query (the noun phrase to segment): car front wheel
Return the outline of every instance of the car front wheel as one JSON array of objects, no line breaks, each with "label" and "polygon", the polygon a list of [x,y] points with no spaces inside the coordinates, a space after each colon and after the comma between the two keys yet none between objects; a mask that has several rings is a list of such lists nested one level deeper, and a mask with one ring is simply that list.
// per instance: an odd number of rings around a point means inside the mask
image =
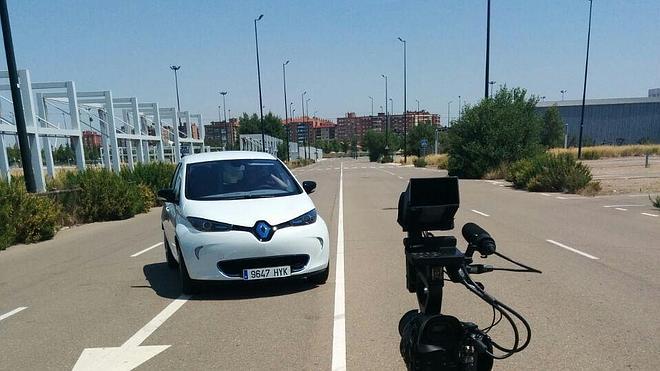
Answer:
[{"label": "car front wheel", "polygon": [[178,264],[172,253],[172,251],[166,237],[164,235],[164,246],[165,250],[166,260],[168,267],[172,269],[177,268]]},{"label": "car front wheel", "polygon": [[182,254],[180,249],[177,250],[179,257],[179,275],[181,284],[182,292],[185,294],[194,294],[199,292],[199,282],[190,278],[185,262],[185,260]]}]

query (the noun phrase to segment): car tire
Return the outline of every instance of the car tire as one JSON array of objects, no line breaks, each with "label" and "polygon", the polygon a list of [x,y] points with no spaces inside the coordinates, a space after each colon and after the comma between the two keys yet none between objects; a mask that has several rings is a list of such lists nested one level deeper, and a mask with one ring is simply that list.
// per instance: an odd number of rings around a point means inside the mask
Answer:
[{"label": "car tire", "polygon": [[165,236],[164,237],[164,244],[166,260],[167,264],[169,268],[173,269],[178,267],[178,263],[174,257],[170,248],[170,246]]},{"label": "car tire", "polygon": [[329,276],[330,267],[330,263],[328,263],[328,266],[322,271],[321,272],[310,277],[310,281],[315,284],[320,285],[321,285],[325,284]]},{"label": "car tire", "polygon": [[185,294],[194,294],[199,292],[199,282],[190,278],[185,262],[185,260],[179,248],[177,251],[179,255],[180,260],[178,265],[179,267],[179,274],[182,291]]}]

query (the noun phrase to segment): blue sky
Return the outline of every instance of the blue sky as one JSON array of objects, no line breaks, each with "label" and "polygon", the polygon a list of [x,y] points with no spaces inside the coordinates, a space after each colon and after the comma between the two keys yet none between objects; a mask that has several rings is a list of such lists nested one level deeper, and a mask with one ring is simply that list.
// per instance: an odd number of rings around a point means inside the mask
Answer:
[{"label": "blue sky", "polygon": [[[368,115],[371,95],[376,99],[375,110],[385,103],[382,73],[389,75],[389,89],[396,113],[402,111],[402,46],[397,36],[408,40],[408,108],[415,108],[419,98],[422,108],[440,113],[445,121],[448,101],[453,100],[452,117],[457,111],[458,94],[473,104],[483,95],[486,0],[402,1],[274,1],[146,1],[8,0],[18,65],[31,70],[33,81],[75,80],[79,90],[112,90],[115,96],[136,96],[142,101],[158,101],[163,107],[176,105],[171,64],[179,64],[182,108],[203,113],[206,121],[218,118],[219,90],[228,90],[227,105],[233,116],[243,112],[258,112],[258,102],[253,21],[260,13],[259,36],[264,106],[279,115],[283,115],[282,62],[292,60],[287,69],[288,96],[300,114],[300,94],[307,89],[311,113],[333,119],[350,111]],[[581,99],[588,12],[588,0],[491,0],[491,80],[525,88],[549,100],[560,99],[560,90],[567,89],[566,99]],[[648,88],[660,87],[660,0],[594,0],[590,63],[587,98],[646,96]],[[1,68],[6,68],[3,50]]]}]

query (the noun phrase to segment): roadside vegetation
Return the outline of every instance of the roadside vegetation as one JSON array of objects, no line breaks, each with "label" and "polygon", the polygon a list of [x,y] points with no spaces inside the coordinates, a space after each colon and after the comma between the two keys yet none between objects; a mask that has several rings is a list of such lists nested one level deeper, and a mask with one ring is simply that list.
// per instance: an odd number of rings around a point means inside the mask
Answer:
[{"label": "roadside vegetation", "polygon": [[[660,155],[660,144],[639,144],[635,145],[607,146],[600,146],[582,147],[582,158],[585,160],[594,160],[602,158],[628,157],[633,156]],[[568,153],[574,156],[577,156],[577,148],[570,148],[566,149],[562,148],[554,148],[549,150],[553,154]]]},{"label": "roadside vegetation", "polygon": [[118,174],[102,169],[89,168],[84,171],[61,172],[47,182],[47,192],[40,194],[27,194],[22,178],[14,178],[10,184],[5,181],[0,181],[0,223],[0,251],[14,244],[38,242],[52,238],[59,228],[84,223],[126,219],[147,211],[158,204],[155,194],[157,190],[168,186],[175,168],[174,164],[156,162],[147,164],[137,164],[133,170],[125,168]]},{"label": "roadside vegetation", "polygon": [[660,209],[660,195],[658,195],[654,198],[650,198],[652,197],[650,195],[649,198],[651,201],[654,207]]}]

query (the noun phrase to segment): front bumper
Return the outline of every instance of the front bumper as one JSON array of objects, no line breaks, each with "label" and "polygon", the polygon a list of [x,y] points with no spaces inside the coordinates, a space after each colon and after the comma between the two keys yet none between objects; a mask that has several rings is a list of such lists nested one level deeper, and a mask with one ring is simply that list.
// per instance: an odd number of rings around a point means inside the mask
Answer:
[{"label": "front bumper", "polygon": [[[292,276],[306,276],[324,269],[328,267],[330,244],[327,227],[322,218],[318,217],[316,223],[309,225],[285,228],[277,230],[269,241],[261,242],[251,233],[242,231],[214,232],[201,232],[190,229],[183,225],[177,225],[176,232],[179,244],[190,278],[198,280],[237,281],[243,281],[241,274],[236,275],[237,264],[222,264],[227,261],[237,262],[243,260],[251,262],[247,268],[257,268],[254,262],[263,262],[264,267],[283,265],[282,262],[293,261],[292,265],[299,265],[303,256],[309,256],[305,263],[292,270]],[[283,257],[299,257],[294,260],[287,260]],[[220,268],[224,268],[228,272],[223,272]]]}]

